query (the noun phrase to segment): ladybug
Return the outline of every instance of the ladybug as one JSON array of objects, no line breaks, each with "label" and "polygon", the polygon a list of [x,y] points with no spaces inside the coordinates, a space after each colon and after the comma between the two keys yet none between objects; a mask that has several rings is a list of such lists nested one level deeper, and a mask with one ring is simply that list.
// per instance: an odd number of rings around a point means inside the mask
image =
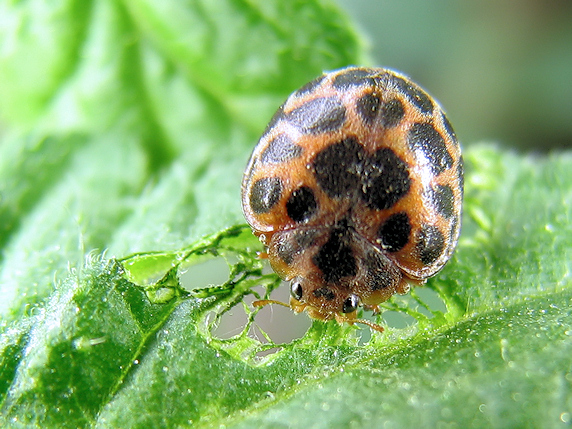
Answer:
[{"label": "ladybug", "polygon": [[[251,155],[242,183],[242,208],[248,224],[267,248],[265,255],[276,273],[291,284],[290,307],[296,312],[306,311],[312,318],[323,320],[335,319],[340,323],[363,323],[381,332],[384,328],[366,320],[357,319],[358,308],[379,311],[378,305],[397,293],[407,293],[411,285],[420,285],[443,268],[451,256],[459,237],[463,192],[463,163],[460,147],[451,125],[439,104],[405,76],[392,70],[377,68],[349,67],[324,74],[295,91],[275,113]],[[253,304],[259,306],[279,302],[260,299]]]}]

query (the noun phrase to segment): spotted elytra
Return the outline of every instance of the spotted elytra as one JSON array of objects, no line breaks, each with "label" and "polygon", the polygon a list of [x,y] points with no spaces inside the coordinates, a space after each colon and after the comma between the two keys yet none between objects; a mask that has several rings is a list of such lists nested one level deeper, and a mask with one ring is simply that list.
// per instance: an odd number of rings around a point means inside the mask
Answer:
[{"label": "spotted elytra", "polygon": [[[388,69],[349,67],[322,75],[294,92],[274,115],[255,148],[245,172],[242,185],[242,206],[246,218],[253,231],[267,247],[267,255],[273,269],[284,279],[291,282],[290,307],[296,312],[306,311],[312,318],[351,323],[364,323],[381,332],[383,327],[357,318],[358,307],[375,310],[395,293],[407,293],[410,286],[423,284],[447,263],[458,241],[463,193],[463,163],[459,145],[452,127],[438,103],[405,76]],[[270,300],[255,301],[257,306],[278,302]]]}]

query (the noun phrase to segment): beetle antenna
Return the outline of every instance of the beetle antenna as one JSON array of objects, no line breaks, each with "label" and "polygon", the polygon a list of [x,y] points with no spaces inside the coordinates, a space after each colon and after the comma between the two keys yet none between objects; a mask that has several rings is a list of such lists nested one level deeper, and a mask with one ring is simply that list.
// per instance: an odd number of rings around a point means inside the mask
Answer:
[{"label": "beetle antenna", "polygon": [[271,304],[276,304],[284,306],[290,308],[290,305],[280,301],[269,299],[265,299],[261,300],[256,300],[251,304],[255,307],[262,307]]},{"label": "beetle antenna", "polygon": [[364,324],[377,331],[381,333],[384,332],[384,328],[381,326],[377,324],[371,322],[367,320],[361,319],[356,319],[352,322]]},{"label": "beetle antenna", "polygon": [[364,324],[368,326],[372,329],[377,331],[381,333],[385,331],[383,327],[368,320],[362,319],[356,319],[350,318],[341,314],[337,313],[335,317],[339,324],[340,323],[344,323],[344,322],[349,324],[352,325],[356,323]]}]

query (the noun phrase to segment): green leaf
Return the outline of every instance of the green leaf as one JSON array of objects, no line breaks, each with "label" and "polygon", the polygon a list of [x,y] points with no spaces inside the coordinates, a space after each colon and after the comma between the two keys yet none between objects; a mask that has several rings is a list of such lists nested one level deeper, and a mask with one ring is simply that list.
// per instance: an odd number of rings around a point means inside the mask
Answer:
[{"label": "green leaf", "polygon": [[[355,328],[316,321],[303,339],[281,346],[282,350],[266,358],[257,358],[255,352],[269,348],[248,337],[246,331],[231,340],[221,340],[212,335],[212,314],[221,314],[237,305],[253,286],[261,282],[275,288],[275,275],[264,274],[256,253],[260,246],[244,226],[230,229],[176,252],[137,254],[120,262],[92,260],[85,269],[73,275],[53,294],[40,314],[21,321],[2,336],[2,384],[7,390],[2,409],[6,420],[28,424],[113,427],[179,425],[274,427],[286,421],[293,426],[307,424],[324,427],[392,423],[399,426],[455,424],[499,427],[555,425],[569,418],[571,406],[572,292],[568,272],[570,246],[567,241],[572,193],[572,153],[544,158],[519,156],[488,146],[479,146],[467,151],[467,191],[463,235],[452,262],[428,284],[447,304],[445,318],[426,319],[407,329],[388,328],[388,334],[375,334],[367,345],[358,345]],[[222,255],[231,264],[231,275],[225,284],[188,293],[159,273]],[[145,286],[174,287],[171,301],[152,304],[145,292]],[[545,252],[528,250],[530,230],[536,233],[535,241]],[[399,297],[391,302],[399,307],[404,301]]]},{"label": "green leaf", "polygon": [[[466,193],[462,235],[452,261],[426,287],[385,303],[383,319],[406,314],[406,327],[387,326],[385,333],[315,321],[302,338],[279,345],[263,337],[262,319],[250,300],[264,298],[279,286],[279,279],[256,254],[263,248],[243,223],[239,201],[241,173],[259,132],[288,93],[324,70],[364,61],[359,41],[344,17],[327,2],[275,1],[163,2],[94,2],[3,2],[0,9],[0,104],[5,131],[0,146],[0,318],[0,425],[4,427],[271,427],[434,426],[523,427],[555,426],[572,421],[572,314],[571,262],[572,153],[566,152],[545,156],[521,155],[490,145],[476,145],[466,149]],[[210,261],[227,263],[226,280],[210,282],[200,268]],[[229,314],[242,315],[234,338],[221,339],[216,328]],[[277,326],[283,331],[306,315],[292,317]]]}]

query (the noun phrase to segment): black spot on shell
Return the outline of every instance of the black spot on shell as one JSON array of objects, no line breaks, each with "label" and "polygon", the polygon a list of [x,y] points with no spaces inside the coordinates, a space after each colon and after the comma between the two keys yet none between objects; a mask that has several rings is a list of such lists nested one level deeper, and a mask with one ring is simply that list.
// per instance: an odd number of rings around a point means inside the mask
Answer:
[{"label": "black spot on shell", "polygon": [[287,238],[285,238],[277,242],[275,249],[277,254],[286,264],[290,265],[294,260],[299,250],[293,241]]},{"label": "black spot on shell", "polygon": [[300,96],[301,95],[308,93],[312,91],[321,84],[321,83],[325,77],[325,75],[323,75],[318,77],[307,83],[296,91],[296,95]]},{"label": "black spot on shell", "polygon": [[260,160],[262,164],[271,163],[281,163],[296,158],[301,155],[303,148],[295,144],[289,137],[284,134],[280,134],[268,143],[268,145],[261,155]]},{"label": "black spot on shell", "polygon": [[294,236],[297,244],[300,249],[303,250],[307,249],[313,245],[319,232],[315,229],[311,228],[309,229],[297,229]]},{"label": "black spot on shell", "polygon": [[323,298],[327,300],[327,301],[331,301],[335,299],[335,294],[333,291],[326,287],[320,287],[322,288],[315,289],[313,292],[314,297],[319,298]]},{"label": "black spot on shell", "polygon": [[382,224],[379,230],[378,235],[381,240],[382,245],[384,249],[390,252],[396,252],[400,250],[409,242],[409,238],[411,231],[411,226],[409,217],[405,212],[401,212],[392,215]]},{"label": "black spot on shell", "polygon": [[359,68],[352,68],[354,69],[349,69],[339,74],[334,78],[333,85],[336,89],[346,89],[351,86],[359,86],[365,84],[374,85],[375,81],[371,77],[372,74],[370,70]]},{"label": "black spot on shell", "polygon": [[289,217],[296,222],[303,222],[308,220],[316,212],[317,204],[313,191],[308,187],[300,187],[292,192],[286,203],[286,209]]},{"label": "black spot on shell", "polygon": [[447,218],[451,218],[454,213],[454,195],[453,191],[451,187],[446,185],[438,185],[435,189],[430,191],[430,198],[434,206],[440,214]]},{"label": "black spot on shell", "polygon": [[393,76],[392,80],[396,88],[406,96],[412,104],[414,104],[421,112],[426,114],[432,112],[433,108],[433,103],[430,96],[418,87],[410,82],[402,78],[395,76]]},{"label": "black spot on shell", "polygon": [[338,97],[322,97],[312,99],[303,104],[286,115],[288,121],[293,125],[301,129],[303,132],[316,134],[338,130],[342,126],[345,121],[346,110]]},{"label": "black spot on shell", "polygon": [[267,125],[262,135],[262,137],[263,137],[270,133],[276,124],[285,116],[284,113],[284,107],[285,103],[284,102],[277,110]]},{"label": "black spot on shell", "polygon": [[361,116],[363,121],[368,125],[372,125],[376,118],[378,114],[379,108],[381,104],[381,99],[377,95],[373,94],[366,94],[359,98],[356,104],[357,112]]},{"label": "black spot on shell", "polygon": [[282,183],[280,179],[276,177],[271,177],[267,178],[262,178],[256,181],[253,185],[250,192],[250,206],[255,213],[260,214],[270,211],[279,200],[282,192]]},{"label": "black spot on shell", "polygon": [[340,197],[345,196],[357,188],[360,180],[359,173],[357,170],[358,164],[361,164],[365,154],[362,147],[355,138],[350,137],[331,145],[325,148],[315,156],[313,163],[313,170],[317,181],[320,187],[331,197]]},{"label": "black spot on shell", "polygon": [[389,260],[379,253],[373,252],[369,252],[364,259],[364,263],[368,277],[368,283],[371,289],[374,290],[385,289],[394,286],[401,277],[398,270]]},{"label": "black spot on shell", "polygon": [[380,120],[382,125],[386,128],[390,128],[394,127],[399,124],[403,117],[405,112],[404,107],[400,100],[395,99],[389,101],[382,106],[381,111]]},{"label": "black spot on shell", "polygon": [[359,191],[359,197],[372,208],[381,210],[390,208],[409,191],[411,182],[407,165],[390,148],[383,148],[369,156],[355,138],[349,137],[337,143],[330,145],[317,154],[313,162],[313,168],[316,179],[320,187],[332,198],[351,197]]},{"label": "black spot on shell", "polygon": [[424,225],[419,231],[417,235],[417,242],[416,246],[420,260],[423,264],[428,265],[433,263],[442,255],[445,245],[445,239],[442,233],[436,226],[430,225]]},{"label": "black spot on shell", "polygon": [[389,148],[381,148],[368,160],[368,164],[365,167],[362,179],[364,183],[361,188],[362,198],[371,208],[381,210],[390,208],[408,192],[411,184],[407,164],[403,161]]},{"label": "black spot on shell", "polygon": [[344,277],[355,276],[357,272],[357,264],[351,248],[348,243],[348,235],[351,234],[347,227],[335,227],[328,240],[320,249],[313,259],[316,266],[320,269],[323,274],[323,279],[327,282],[335,283]]},{"label": "black spot on shell", "polygon": [[292,264],[296,257],[301,254],[309,248],[314,245],[315,240],[318,233],[319,232],[314,229],[299,228],[285,233],[281,233],[277,239],[275,247],[277,255],[288,265]]},{"label": "black spot on shell", "polygon": [[447,149],[444,139],[430,123],[414,123],[411,127],[408,133],[408,143],[412,150],[417,153],[417,158],[421,160],[428,159],[430,168],[436,175],[453,166],[453,160]]}]

